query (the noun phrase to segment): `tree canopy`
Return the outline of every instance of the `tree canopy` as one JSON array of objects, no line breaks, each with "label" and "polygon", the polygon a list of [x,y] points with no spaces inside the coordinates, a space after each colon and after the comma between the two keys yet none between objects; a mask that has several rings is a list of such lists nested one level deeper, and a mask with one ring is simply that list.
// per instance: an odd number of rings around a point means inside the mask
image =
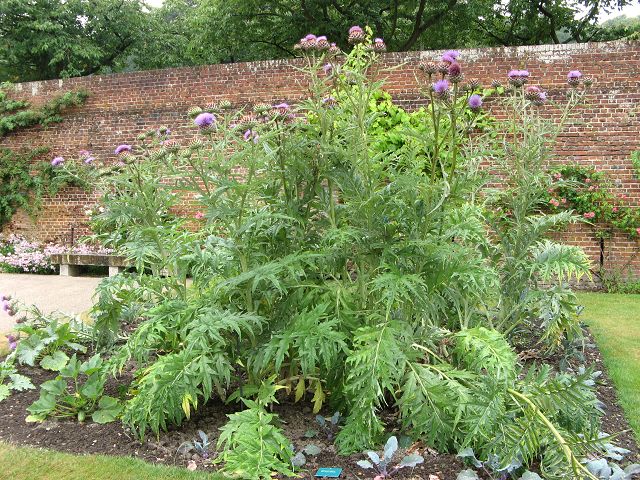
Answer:
[{"label": "tree canopy", "polygon": [[326,35],[340,42],[346,39],[345,33],[351,25],[370,25],[377,36],[383,37],[390,51],[595,41],[622,38],[637,30],[637,23],[622,22],[597,25],[598,15],[627,5],[631,0],[472,0],[272,0],[166,0],[160,8],[149,7],[141,0],[0,0],[0,80],[23,81],[80,76],[106,72],[288,57],[294,55],[292,44],[309,32]]}]

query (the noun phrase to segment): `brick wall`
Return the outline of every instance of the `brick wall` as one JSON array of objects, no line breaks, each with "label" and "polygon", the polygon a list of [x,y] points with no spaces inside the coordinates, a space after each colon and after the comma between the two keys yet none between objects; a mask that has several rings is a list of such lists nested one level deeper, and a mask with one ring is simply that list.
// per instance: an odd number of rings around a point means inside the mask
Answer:
[{"label": "brick wall", "polygon": [[[187,138],[194,132],[187,122],[186,109],[227,98],[236,106],[257,103],[295,102],[305,95],[305,79],[296,68],[301,65],[300,60],[279,60],[150,71],[17,84],[15,95],[38,105],[59,92],[81,88],[91,92],[87,103],[66,115],[63,123],[45,129],[35,128],[5,137],[0,144],[27,147],[42,145],[50,147],[52,155],[74,156],[80,149],[89,149],[99,158],[112,158],[114,146],[123,143],[134,143],[138,134],[150,128],[165,125],[171,127],[177,140]],[[506,73],[513,68],[526,68],[532,73],[532,83],[539,84],[553,96],[562,94],[566,87],[566,72],[577,68],[586,75],[596,78],[588,104],[583,110],[580,121],[573,122],[559,140],[558,155],[570,162],[582,162],[607,172],[616,185],[618,193],[626,193],[634,205],[640,204],[640,184],[631,166],[630,153],[640,147],[640,42],[620,42],[463,50],[461,59],[468,78],[477,77],[486,85],[496,78],[504,81]],[[66,189],[54,198],[46,199],[42,213],[34,221],[23,214],[17,214],[5,230],[44,240],[68,240],[72,233],[75,237],[87,230],[83,218],[84,205],[93,201],[90,195],[75,189]],[[608,266],[628,267],[640,276],[639,244],[618,233],[604,242],[604,251],[588,226],[576,226],[563,235],[566,241],[584,246],[597,265],[602,257]],[[416,65],[421,61],[436,59],[441,51],[384,54],[383,65],[398,67],[385,73],[385,87],[399,103],[410,109],[425,103],[419,95],[415,78]]]}]

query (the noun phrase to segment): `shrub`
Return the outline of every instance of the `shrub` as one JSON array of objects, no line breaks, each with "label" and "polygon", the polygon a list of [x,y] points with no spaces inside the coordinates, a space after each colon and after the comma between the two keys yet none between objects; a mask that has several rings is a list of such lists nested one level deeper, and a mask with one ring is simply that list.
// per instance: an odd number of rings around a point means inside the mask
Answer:
[{"label": "shrub", "polygon": [[[462,84],[458,52],[447,52],[440,64],[424,64],[420,76],[429,104],[415,125],[390,104],[378,110],[382,82],[370,79],[378,70],[376,48],[361,30],[353,30],[354,50],[343,59],[311,35],[297,46],[304,52],[311,96],[294,108],[285,103],[234,110],[227,101],[189,110],[199,136],[186,146],[170,139],[167,130],[142,134],[139,146],[119,145],[120,163],[96,182],[102,193],[102,211],[91,217],[96,239],[130,258],[138,273],[104,281],[96,327],[106,349],[114,350],[104,369],[117,376],[133,360],[138,370],[121,418],[140,438],[182,422],[213,395],[231,401],[241,399],[248,408],[231,416],[221,439],[226,470],[257,479],[275,471],[288,476],[292,453],[266,408],[278,392],[312,403],[316,413],[327,403],[345,413],[345,423],[334,439],[341,454],[369,449],[386,437],[382,408],[392,408],[406,433],[444,451],[471,447],[483,458],[493,457],[500,466],[539,462],[550,478],[590,476],[581,460],[604,451],[591,371],[555,374],[547,367],[523,368],[513,346],[515,333],[524,331],[545,350],[556,351],[581,334],[566,281],[588,273],[589,263],[582,250],[545,240],[545,233],[576,218],[568,212],[548,216],[543,209],[548,180],[544,166],[562,125],[554,127],[538,113],[547,100],[544,91],[526,86],[528,71],[511,71],[504,105],[514,113],[484,132],[481,91],[477,83]],[[478,166],[485,160],[500,160],[507,191],[488,195]],[[123,343],[115,341],[125,306],[139,312],[136,327]],[[174,208],[180,195],[192,198],[198,211],[190,220],[177,215]],[[566,119],[585,94],[573,78],[570,99],[563,111]],[[387,139],[381,116],[388,111],[401,118],[391,128],[394,138]],[[112,300],[107,293],[116,289],[128,291]],[[487,92],[506,92],[501,86]]]}]

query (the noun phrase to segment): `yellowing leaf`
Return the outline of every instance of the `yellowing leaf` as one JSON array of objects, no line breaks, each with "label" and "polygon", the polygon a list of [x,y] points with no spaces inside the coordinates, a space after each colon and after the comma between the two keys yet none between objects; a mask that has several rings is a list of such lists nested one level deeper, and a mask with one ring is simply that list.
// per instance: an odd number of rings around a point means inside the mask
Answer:
[{"label": "yellowing leaf", "polygon": [[305,381],[303,377],[300,377],[295,392],[295,402],[297,402],[304,396],[305,390]]},{"label": "yellowing leaf", "polygon": [[188,393],[183,396],[182,404],[182,408],[188,420],[190,417],[191,396]]},{"label": "yellowing leaf", "polygon": [[320,381],[317,381],[313,399],[314,405],[313,409],[313,413],[318,413],[322,406],[325,398],[325,394],[323,391],[322,386]]}]

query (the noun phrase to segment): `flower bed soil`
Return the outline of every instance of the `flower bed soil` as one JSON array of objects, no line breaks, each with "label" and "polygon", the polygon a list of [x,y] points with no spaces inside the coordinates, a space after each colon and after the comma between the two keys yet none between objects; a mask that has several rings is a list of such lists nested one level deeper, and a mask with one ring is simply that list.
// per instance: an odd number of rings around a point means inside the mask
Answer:
[{"label": "flower bed soil", "polygon": [[[177,453],[178,448],[183,442],[196,439],[198,430],[202,430],[208,434],[214,446],[218,436],[219,428],[227,422],[226,414],[233,412],[235,407],[216,401],[211,401],[180,427],[175,427],[158,438],[150,436],[141,444],[118,422],[102,425],[89,422],[80,424],[72,420],[48,421],[38,424],[25,422],[26,408],[40,396],[38,389],[14,394],[0,403],[0,440],[14,444],[48,448],[55,450],[80,454],[101,454],[130,456],[160,464],[186,466],[189,461],[195,461],[199,470],[212,470],[216,468],[210,462],[191,454],[187,456]],[[305,433],[309,430],[317,430],[318,426],[308,404],[284,402],[273,409],[280,417],[284,432],[298,451],[310,442],[322,448],[322,452],[316,457],[307,456],[307,464],[301,478],[313,478],[313,473],[319,467],[343,467],[342,478],[351,479],[373,478],[371,474],[354,465],[356,460],[363,459],[362,454],[345,457],[336,455],[333,445],[322,437],[306,438]],[[615,390],[604,369],[600,354],[592,345],[586,351],[587,360],[603,371],[598,384],[598,396],[604,405],[603,429],[609,433],[622,432],[614,443],[632,451],[624,462],[640,462],[640,450],[618,403]],[[457,473],[466,467],[454,455],[437,453],[417,443],[412,447],[425,457],[425,462],[414,469],[401,471],[395,478],[406,479],[451,480],[456,478]],[[36,386],[56,375],[37,368],[23,367],[20,372],[30,377]],[[118,386],[113,382],[108,387],[113,395]],[[387,417],[387,424],[394,425],[394,419]],[[323,412],[329,417],[332,412]]]}]

